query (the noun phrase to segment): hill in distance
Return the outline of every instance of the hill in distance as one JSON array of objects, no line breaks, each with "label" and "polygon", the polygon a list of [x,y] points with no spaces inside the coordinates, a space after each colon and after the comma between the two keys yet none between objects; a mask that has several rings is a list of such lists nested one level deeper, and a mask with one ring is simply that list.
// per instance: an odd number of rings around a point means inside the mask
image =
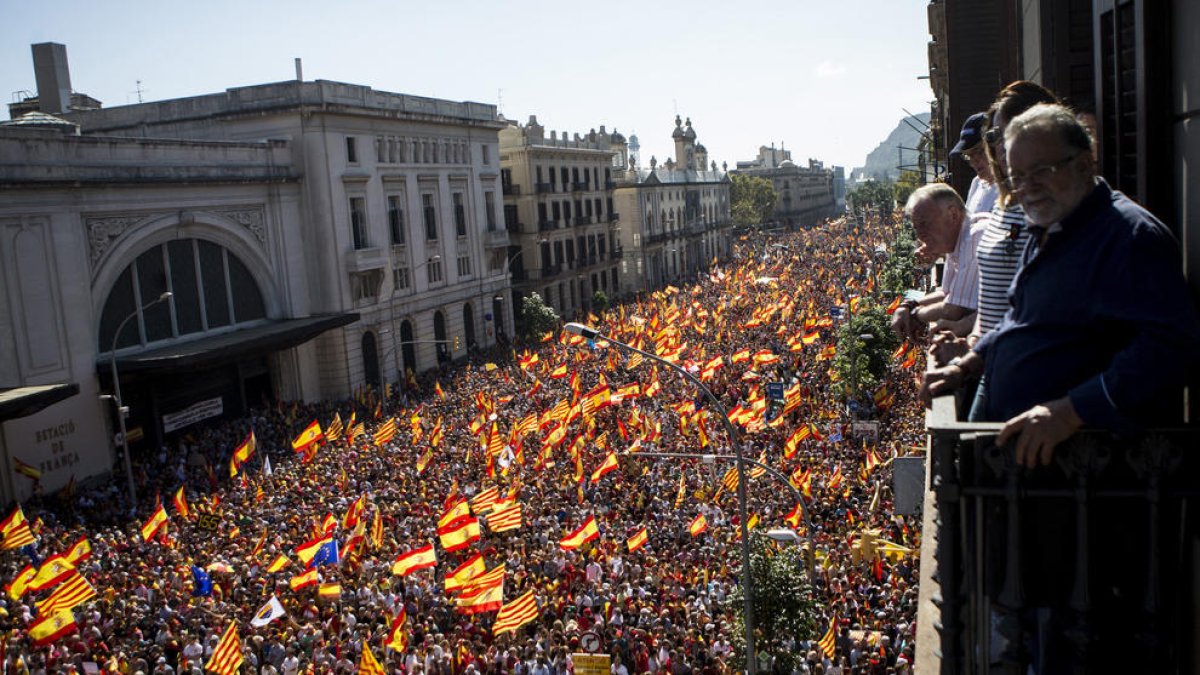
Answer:
[{"label": "hill in distance", "polygon": [[930,113],[926,112],[901,119],[897,126],[867,157],[863,166],[855,168],[850,176],[853,181],[862,178],[874,178],[878,180],[895,180],[899,178],[899,166],[916,169],[918,153],[912,148],[917,148],[921,138],[914,126],[920,129],[926,129],[930,119]]}]

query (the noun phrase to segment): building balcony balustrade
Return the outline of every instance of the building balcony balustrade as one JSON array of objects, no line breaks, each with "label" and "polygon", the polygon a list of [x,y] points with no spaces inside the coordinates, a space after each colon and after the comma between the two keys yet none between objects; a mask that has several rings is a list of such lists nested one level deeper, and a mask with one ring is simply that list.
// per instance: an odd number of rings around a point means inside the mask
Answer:
[{"label": "building balcony balustrade", "polygon": [[506,248],[510,245],[510,240],[508,231],[504,229],[490,229],[485,232],[484,244],[486,248]]},{"label": "building balcony balustrade", "polygon": [[539,222],[538,227],[539,231],[545,231],[554,230],[558,228],[558,224],[557,220],[543,220]]},{"label": "building balcony balustrade", "polygon": [[589,224],[593,221],[591,216],[576,216],[573,221],[575,226],[585,225]]},{"label": "building balcony balustrade", "polygon": [[386,268],[389,263],[389,249],[382,247],[372,247],[368,248],[353,249],[347,252],[345,257],[346,271],[353,273]]},{"label": "building balcony balustrade", "polygon": [[572,192],[578,192],[587,191],[589,188],[589,183],[586,181],[576,181],[572,183]]},{"label": "building balcony balustrade", "polygon": [[519,196],[523,193],[520,185],[503,185],[503,194],[506,196]]},{"label": "building balcony balustrade", "polygon": [[[995,441],[1002,424],[957,422],[953,396],[937,399],[925,422],[930,441],[928,480],[936,511],[924,521],[937,523],[936,537],[927,532],[921,540],[936,548],[936,581],[923,569],[922,584],[936,584],[941,596],[939,621],[933,602],[922,603],[920,623],[938,628],[941,673],[1026,672],[1034,643],[1029,618],[1035,609],[1054,607],[1052,621],[1063,621],[1065,672],[1087,672],[1117,651],[1128,654],[1147,672],[1193,672],[1198,577],[1195,573],[1200,535],[1196,502],[1200,489],[1200,429],[1152,429],[1135,438],[1120,438],[1103,431],[1083,430],[1054,449],[1051,464],[1030,470],[1016,465],[1014,443],[998,448]],[[1129,640],[1101,641],[1114,631]],[[989,663],[988,654],[999,654],[1000,665]],[[996,649],[991,643],[998,635],[1004,638]]]},{"label": "building balcony balustrade", "polygon": [[518,233],[522,232],[524,228],[524,224],[519,221],[506,221],[506,230],[511,233]]},{"label": "building balcony balustrade", "polygon": [[554,184],[550,183],[535,183],[535,189],[536,193],[540,194],[547,193],[552,193],[555,191]]},{"label": "building balcony balustrade", "polygon": [[607,222],[614,222],[619,220],[619,214],[615,212],[609,212],[607,215]]},{"label": "building balcony balustrade", "polygon": [[541,268],[540,277],[544,279],[558,276],[562,271],[562,264],[555,264],[553,265],[548,265]]},{"label": "building balcony balustrade", "polygon": [[604,184],[605,190],[611,190],[615,189],[617,185],[615,181],[610,180],[606,180]]}]

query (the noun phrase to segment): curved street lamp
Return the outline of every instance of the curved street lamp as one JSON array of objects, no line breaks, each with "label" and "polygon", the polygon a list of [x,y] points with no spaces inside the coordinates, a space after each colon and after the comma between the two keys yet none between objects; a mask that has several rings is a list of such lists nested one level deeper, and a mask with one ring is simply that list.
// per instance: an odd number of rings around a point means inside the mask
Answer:
[{"label": "curved street lamp", "polygon": [[114,333],[110,350],[110,365],[114,391],[114,401],[117,411],[119,429],[123,451],[124,466],[131,505],[131,509],[135,509],[137,504],[136,489],[132,471],[125,419],[129,411],[123,403],[116,360],[116,351],[119,338],[123,330],[130,320],[139,315],[152,306],[168,300],[173,296],[172,292],[166,291],[156,299],[149,302],[136,309],[124,318],[118,325]]}]

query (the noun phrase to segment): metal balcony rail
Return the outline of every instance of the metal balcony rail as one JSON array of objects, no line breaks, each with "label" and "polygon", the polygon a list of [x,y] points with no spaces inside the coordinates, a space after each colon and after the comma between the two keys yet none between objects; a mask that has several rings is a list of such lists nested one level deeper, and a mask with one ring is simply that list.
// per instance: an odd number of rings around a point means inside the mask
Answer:
[{"label": "metal balcony rail", "polygon": [[[941,592],[941,673],[1025,673],[1034,660],[1043,658],[1041,672],[1149,672],[1162,673],[1193,672],[1200,665],[1195,647],[1197,567],[1200,550],[1200,430],[1153,429],[1136,438],[1118,438],[1106,432],[1084,430],[1057,448],[1049,465],[1030,470],[1016,465],[1014,447],[998,448],[994,442],[1000,425],[956,422],[952,403],[938,400],[926,423],[930,438],[930,479],[938,510],[936,576]],[[1047,634],[1046,625],[1059,628]]]},{"label": "metal balcony rail", "polygon": [[545,193],[550,193],[554,192],[554,184],[550,183],[535,183],[535,189],[536,193],[540,194]]},{"label": "metal balcony rail", "polygon": [[511,184],[509,185],[503,185],[503,194],[506,196],[519,196],[522,194],[521,185],[516,185]]},{"label": "metal balcony rail", "polygon": [[557,220],[540,220],[538,227],[539,231],[544,231],[557,229],[558,225]]}]

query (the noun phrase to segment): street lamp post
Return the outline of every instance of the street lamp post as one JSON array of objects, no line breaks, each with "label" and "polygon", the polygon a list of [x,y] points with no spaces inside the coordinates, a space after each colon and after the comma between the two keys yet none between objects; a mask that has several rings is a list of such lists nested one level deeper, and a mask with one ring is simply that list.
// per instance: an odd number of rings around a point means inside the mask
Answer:
[{"label": "street lamp post", "polygon": [[563,330],[590,340],[603,340],[624,350],[641,355],[678,373],[701,391],[718,412],[734,449],[738,473],[737,492],[741,539],[742,579],[745,619],[746,671],[752,675],[757,671],[757,654],[755,648],[753,604],[753,585],[751,576],[746,490],[746,461],[743,455],[741,438],[736,429],[729,420],[727,411],[718,398],[698,379],[685,369],[656,355],[603,335],[596,329],[573,322],[565,325]]},{"label": "street lamp post", "polygon": [[137,502],[136,489],[132,470],[125,418],[128,413],[128,409],[123,402],[116,360],[116,354],[117,344],[122,331],[129,321],[156,304],[166,301],[172,297],[172,292],[168,291],[163,293],[156,299],[138,308],[125,317],[118,325],[114,333],[110,351],[110,366],[117,412],[118,423],[123,452],[124,466],[131,505],[131,509],[135,509]]}]

